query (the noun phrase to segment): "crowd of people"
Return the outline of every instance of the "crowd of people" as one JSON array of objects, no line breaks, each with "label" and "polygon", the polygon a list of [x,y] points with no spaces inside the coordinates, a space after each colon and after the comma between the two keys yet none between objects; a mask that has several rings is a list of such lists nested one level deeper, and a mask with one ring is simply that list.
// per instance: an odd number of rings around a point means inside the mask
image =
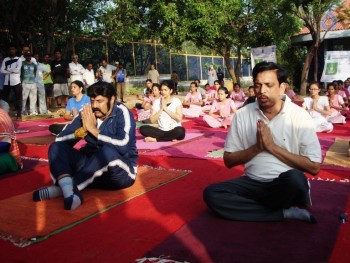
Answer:
[{"label": "crowd of people", "polygon": [[[250,221],[270,221],[294,219],[315,223],[316,219],[306,209],[298,207],[310,205],[310,188],[304,172],[315,175],[320,171],[321,151],[316,132],[332,132],[334,123],[345,123],[348,112],[350,79],[327,84],[327,93],[321,97],[321,84],[313,81],[309,86],[310,96],[304,98],[301,106],[296,105],[296,94],[289,86],[286,70],[278,64],[270,62],[257,63],[253,71],[253,84],[245,93],[239,83],[234,83],[231,93],[224,85],[222,72],[210,67],[207,84],[202,88],[198,79],[190,83],[189,90],[182,101],[177,95],[179,78],[174,71],[169,81],[160,82],[159,73],[152,64],[147,76],[146,85],[135,106],[136,117],[125,104],[125,82],[127,74],[122,65],[112,66],[104,58],[95,74],[91,63],[85,69],[78,61],[78,56],[73,53],[71,64],[63,61],[60,51],[55,52],[53,61],[49,62],[49,55],[44,56],[41,63],[38,54],[31,54],[27,46],[22,49],[22,57],[17,57],[15,47],[9,47],[9,56],[2,61],[1,72],[4,76],[0,114],[2,130],[0,134],[0,159],[1,169],[7,172],[16,171],[22,164],[15,138],[13,124],[7,112],[10,108],[6,103],[12,91],[15,97],[14,104],[18,118],[25,114],[45,114],[52,105],[65,106],[64,118],[67,123],[50,125],[50,131],[58,137],[49,147],[49,163],[53,184],[34,191],[33,198],[35,202],[63,196],[64,209],[73,210],[83,204],[84,199],[81,190],[87,187],[115,190],[132,186],[137,176],[136,119],[143,122],[139,130],[146,142],[182,141],[187,134],[182,124],[183,118],[201,118],[208,127],[229,129],[224,148],[224,164],[230,168],[244,163],[245,167],[243,176],[237,179],[208,186],[203,193],[204,200],[214,214],[228,219]],[[85,140],[86,144],[80,150],[73,147],[79,140]],[[67,85],[70,78],[70,91]]]},{"label": "crowd of people", "polygon": [[[83,84],[85,93],[87,88],[98,81],[104,81],[115,85],[117,92],[117,98],[121,102],[125,102],[126,92],[125,81],[126,83],[127,73],[120,62],[113,65],[108,64],[106,59],[102,59],[98,69],[94,70],[92,63],[88,63],[85,67],[79,63],[79,58],[77,54],[71,55],[71,63],[62,58],[61,50],[55,50],[53,56],[46,54],[41,58],[38,53],[32,53],[29,46],[25,45],[22,48],[20,57],[17,53],[17,49],[14,45],[10,45],[8,51],[8,56],[4,56],[0,51],[0,105],[5,111],[9,112],[10,108],[8,103],[13,101],[13,106],[16,111],[16,116],[17,120],[21,120],[23,115],[31,115],[33,116],[50,114],[50,109],[57,107],[63,107],[67,106],[69,97],[74,96],[69,89],[72,82],[79,81]],[[150,75],[159,81],[159,72],[153,68],[150,72]]]}]

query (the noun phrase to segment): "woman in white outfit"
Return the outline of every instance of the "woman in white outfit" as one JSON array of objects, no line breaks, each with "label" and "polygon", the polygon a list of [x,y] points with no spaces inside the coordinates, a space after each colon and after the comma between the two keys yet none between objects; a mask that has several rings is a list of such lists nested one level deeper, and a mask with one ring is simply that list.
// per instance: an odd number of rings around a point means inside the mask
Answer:
[{"label": "woman in white outfit", "polygon": [[315,126],[316,132],[331,132],[333,129],[333,124],[327,120],[327,117],[331,115],[331,109],[330,111],[329,101],[327,96],[319,96],[320,90],[320,84],[315,81],[310,83],[309,88],[310,93],[310,97],[306,97],[303,102],[302,107],[308,111],[313,120]]}]

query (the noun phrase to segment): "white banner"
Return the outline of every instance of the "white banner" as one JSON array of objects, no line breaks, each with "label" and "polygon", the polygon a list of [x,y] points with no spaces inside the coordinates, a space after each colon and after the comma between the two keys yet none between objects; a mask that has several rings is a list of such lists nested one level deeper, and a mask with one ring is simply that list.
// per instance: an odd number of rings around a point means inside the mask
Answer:
[{"label": "white banner", "polygon": [[272,46],[261,47],[253,48],[251,50],[251,62],[252,70],[255,66],[255,64],[265,61],[268,62],[273,62],[277,63],[276,50],[276,46],[274,45]]},{"label": "white banner", "polygon": [[321,79],[321,82],[331,82],[335,80],[343,80],[343,81],[349,77],[350,77],[350,51],[327,51],[326,54],[325,62],[323,71]]}]

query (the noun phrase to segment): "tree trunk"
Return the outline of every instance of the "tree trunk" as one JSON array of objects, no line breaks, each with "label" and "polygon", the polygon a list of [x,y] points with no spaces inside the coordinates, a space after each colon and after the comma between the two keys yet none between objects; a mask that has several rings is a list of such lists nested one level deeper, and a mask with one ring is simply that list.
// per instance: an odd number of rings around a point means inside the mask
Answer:
[{"label": "tree trunk", "polygon": [[318,66],[319,68],[318,61],[318,47],[315,47],[314,52],[314,64],[313,62],[314,66],[314,79],[312,80],[317,81],[318,81]]},{"label": "tree trunk", "polygon": [[232,82],[234,83],[238,82],[237,81],[235,74],[234,69],[231,62],[230,56],[230,52],[226,52],[224,55],[224,59],[226,67],[232,79]]},{"label": "tree trunk", "polygon": [[238,59],[237,60],[237,64],[234,71],[235,71],[235,76],[237,80],[238,83],[240,83],[241,67],[241,47],[237,47],[237,55]]},{"label": "tree trunk", "polygon": [[314,56],[314,50],[315,48],[313,44],[309,49],[304,63],[303,66],[301,77],[301,84],[300,91],[300,95],[305,96],[306,94],[306,90],[308,82],[308,76],[311,63],[312,60]]}]

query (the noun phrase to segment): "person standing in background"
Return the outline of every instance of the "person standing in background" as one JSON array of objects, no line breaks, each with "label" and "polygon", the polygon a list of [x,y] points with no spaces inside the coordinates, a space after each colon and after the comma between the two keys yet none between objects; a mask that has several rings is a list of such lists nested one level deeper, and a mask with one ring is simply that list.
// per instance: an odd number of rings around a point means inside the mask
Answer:
[{"label": "person standing in background", "polygon": [[82,82],[83,82],[83,75],[85,71],[85,68],[79,63],[78,62],[78,55],[74,54],[72,56],[72,61],[73,62],[69,63],[70,76],[71,82],[76,81],[74,80],[78,80]]},{"label": "person standing in background", "polygon": [[178,88],[177,90],[178,83],[180,80],[178,75],[176,71],[173,71],[171,75],[171,81],[173,82],[174,86],[174,92],[177,96],[178,94]]},{"label": "person standing in background", "polygon": [[47,114],[47,108],[46,101],[45,88],[43,80],[43,72],[44,72],[46,68],[44,64],[39,62],[39,54],[35,52],[34,57],[37,62],[37,67],[36,76],[35,80],[37,88],[37,94],[39,110],[39,114]]},{"label": "person standing in background", "polygon": [[224,74],[221,69],[219,66],[217,74],[217,79],[222,87],[224,87]]},{"label": "person standing in background", "polygon": [[151,64],[150,67],[150,71],[149,69],[147,78],[152,80],[152,83],[155,83],[160,84],[160,78],[159,73],[155,67],[155,64]]},{"label": "person standing in background", "polygon": [[[4,86],[5,75],[4,74],[0,72],[0,108],[4,110],[8,113],[9,113],[9,106],[7,102],[2,99],[2,94]],[[0,67],[1,67],[3,60],[3,53],[1,49],[0,51]]]},{"label": "person standing in background", "polygon": [[21,76],[23,92],[22,105],[22,114],[25,114],[26,110],[26,105],[28,97],[29,97],[29,114],[34,116],[38,115],[36,108],[37,98],[36,74],[37,70],[37,65],[32,62],[31,57],[32,59],[32,55],[28,50],[28,52],[24,54],[25,58],[25,60],[22,64],[21,71]]},{"label": "person standing in background", "polygon": [[213,65],[210,65],[210,67],[208,73],[208,82],[210,86],[210,87],[214,86],[214,81],[218,79],[217,75],[216,70],[215,70]]},{"label": "person standing in background", "polygon": [[106,59],[104,59],[101,61],[101,65],[98,70],[98,74],[101,79],[102,80],[109,83],[113,83],[115,76],[116,67],[112,65],[108,64]]},{"label": "person standing in background", "polygon": [[87,88],[96,82],[95,75],[92,63],[88,63],[84,73],[83,76],[83,82],[85,86],[85,90],[87,90]]},{"label": "person standing in background", "polygon": [[[30,54],[31,52],[30,47],[26,44],[22,46],[21,57],[19,58],[22,62],[22,64],[25,60],[25,54],[29,52]],[[31,59],[31,62],[35,64],[36,66],[37,62],[36,60],[33,56]]]},{"label": "person standing in background", "polygon": [[13,90],[15,95],[15,107],[17,111],[17,119],[22,119],[22,88],[20,74],[21,72],[22,62],[16,54],[17,50],[14,45],[9,45],[9,56],[4,59],[1,66],[1,73],[5,74],[4,87],[2,97],[5,101],[9,102],[10,91]]},{"label": "person standing in background", "polygon": [[56,50],[54,54],[55,54],[55,58],[53,62],[52,60],[51,66],[53,82],[53,94],[56,101],[56,106],[60,107],[66,105],[68,100],[69,93],[68,88],[68,80],[67,82],[69,71],[69,67],[67,63],[62,59],[62,55],[60,51]]},{"label": "person standing in background", "polygon": [[127,76],[127,72],[126,71],[121,63],[119,63],[118,68],[116,72],[116,80],[117,94],[117,98],[119,95],[120,101],[120,102],[125,103],[124,98],[126,86],[125,88],[125,81]]},{"label": "person standing in background", "polygon": [[[5,74],[4,74],[0,72],[0,101],[2,97],[2,94],[4,86]],[[3,57],[3,52],[4,51],[0,50],[0,64],[1,66],[4,58]]]},{"label": "person standing in background", "polygon": [[51,66],[49,62],[50,58],[49,54],[45,54],[43,58],[43,63],[44,67],[43,74],[43,82],[45,89],[46,105],[47,109],[50,109],[52,107],[53,95],[53,82],[51,76]]}]

